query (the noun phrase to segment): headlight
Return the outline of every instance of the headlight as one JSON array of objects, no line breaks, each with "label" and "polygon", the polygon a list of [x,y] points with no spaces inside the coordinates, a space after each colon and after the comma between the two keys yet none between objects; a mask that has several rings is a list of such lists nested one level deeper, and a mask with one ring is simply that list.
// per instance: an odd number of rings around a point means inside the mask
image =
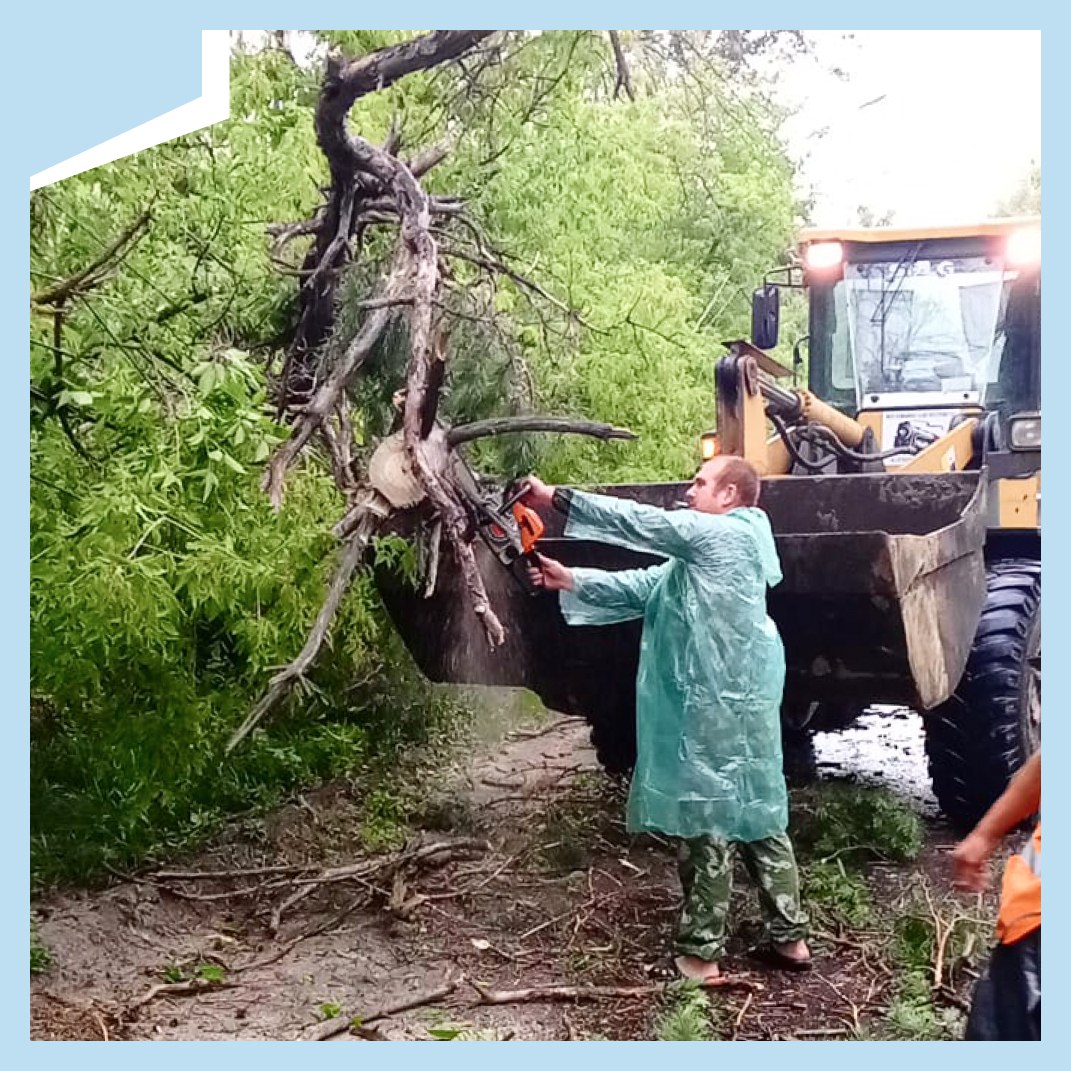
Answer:
[{"label": "headlight", "polygon": [[1041,449],[1041,418],[1040,413],[1024,413],[1011,416],[1009,423],[1009,444],[1011,449],[1020,451],[1037,450]]},{"label": "headlight", "polygon": [[843,259],[843,248],[840,242],[831,241],[827,242],[817,242],[807,246],[805,253],[805,259],[808,269],[815,270],[831,269],[839,265]]},{"label": "headlight", "polygon": [[701,437],[701,454],[704,461],[708,461],[718,454],[720,450],[718,439],[716,432],[706,432]]},{"label": "headlight", "polygon": [[1019,267],[1028,267],[1041,264],[1041,234],[1040,227],[1028,227],[1010,233],[1007,240],[1006,249],[1006,255],[1009,265]]}]

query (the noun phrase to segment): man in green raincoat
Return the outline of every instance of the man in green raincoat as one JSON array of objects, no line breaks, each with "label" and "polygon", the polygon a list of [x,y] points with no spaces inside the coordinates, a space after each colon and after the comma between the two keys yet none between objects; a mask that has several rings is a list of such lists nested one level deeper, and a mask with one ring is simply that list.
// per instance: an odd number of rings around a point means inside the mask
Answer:
[{"label": "man in green raincoat", "polygon": [[534,584],[560,593],[561,612],[570,625],[598,625],[644,619],[637,682],[637,760],[629,794],[627,824],[630,831],[653,831],[680,838],[680,873],[685,899],[674,947],[679,971],[703,982],[718,977],[717,961],[724,950],[734,848],[739,849],[758,892],[769,940],[759,951],[769,961],[791,970],[808,968],[807,919],[800,905],[798,870],[787,833],[787,795],[782,767],[779,713],[786,669],[781,639],[766,612],[766,589],[783,578],[766,512],[757,508],[760,483],[754,468],[742,458],[723,456],[704,463],[686,493],[687,509],[670,511],[617,498],[552,487],[530,476],[527,502],[566,513],[565,536],[613,544],[666,557],[666,562],[649,568],[614,572],[564,566],[544,556],[530,574]]}]

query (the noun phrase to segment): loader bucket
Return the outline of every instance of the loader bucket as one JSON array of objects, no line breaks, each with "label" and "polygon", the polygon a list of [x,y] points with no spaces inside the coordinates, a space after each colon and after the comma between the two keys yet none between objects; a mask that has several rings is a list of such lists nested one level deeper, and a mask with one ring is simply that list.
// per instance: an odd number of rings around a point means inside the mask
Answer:
[{"label": "loader bucket", "polygon": [[[985,483],[979,472],[942,474],[879,474],[791,477],[763,481],[761,504],[771,518],[785,580],[769,594],[769,608],[786,645],[786,703],[832,700],[903,703],[925,711],[948,699],[963,673],[985,596]],[[566,626],[554,594],[528,595],[478,540],[474,546],[490,599],[508,632],[505,645],[492,651],[472,610],[458,570],[441,565],[435,591],[427,599],[392,572],[377,567],[376,580],[389,613],[422,672],[433,681],[526,687],[536,692],[550,708],[583,715],[632,701],[641,627],[638,622],[598,628]],[[562,518],[550,513],[540,550],[568,565],[618,569],[652,564],[660,559],[607,545],[561,538]],[[682,498],[686,483],[603,487],[601,492],[669,508]],[[393,520],[394,530],[410,535],[418,521],[412,512]]]}]

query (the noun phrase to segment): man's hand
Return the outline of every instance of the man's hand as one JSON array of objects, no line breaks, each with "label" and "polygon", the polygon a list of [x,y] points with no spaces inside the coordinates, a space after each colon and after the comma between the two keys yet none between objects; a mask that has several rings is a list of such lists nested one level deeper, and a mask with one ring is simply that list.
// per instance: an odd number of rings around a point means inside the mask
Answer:
[{"label": "man's hand", "polygon": [[536,587],[551,591],[571,591],[574,586],[573,572],[557,561],[542,555],[537,555],[539,567],[529,566],[528,571],[529,581]]},{"label": "man's hand", "polygon": [[997,843],[984,834],[976,830],[966,837],[952,852],[953,870],[953,884],[958,888],[980,893],[988,886],[990,877],[988,863]]},{"label": "man's hand", "polygon": [[546,484],[533,474],[528,476],[525,480],[526,490],[522,500],[527,505],[531,507],[548,509],[552,508],[552,499],[555,488]]},{"label": "man's hand", "polygon": [[1037,750],[1013,777],[1006,788],[970,833],[952,852],[954,885],[974,891],[982,891],[989,884],[988,861],[1004,836],[1038,812],[1041,801],[1041,754]]}]

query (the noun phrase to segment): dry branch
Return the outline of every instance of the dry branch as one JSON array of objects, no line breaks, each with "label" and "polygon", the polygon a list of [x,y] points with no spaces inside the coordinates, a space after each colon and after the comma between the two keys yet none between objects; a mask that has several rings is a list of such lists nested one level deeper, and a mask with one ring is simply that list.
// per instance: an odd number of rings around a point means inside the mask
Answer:
[{"label": "dry branch", "polygon": [[262,718],[270,712],[288,695],[295,684],[303,678],[322,646],[344,595],[348,589],[357,568],[363,561],[378,516],[370,512],[365,515],[362,523],[350,538],[344,549],[329,588],[327,596],[304,647],[297,657],[271,680],[268,691],[230,739],[226,747],[227,754],[255,728]]},{"label": "dry branch", "polygon": [[152,987],[141,997],[130,1005],[131,1010],[136,1009],[159,997],[168,996],[194,996],[205,992],[226,989],[237,988],[237,983],[222,981],[217,981],[201,978],[196,978],[176,983],[161,983]]},{"label": "dry branch", "polygon": [[[492,31],[435,31],[353,60],[329,57],[315,116],[315,131],[331,175],[325,201],[312,221],[274,226],[275,256],[293,239],[308,234],[314,238],[297,273],[300,279],[298,324],[276,384],[277,416],[292,418],[291,436],[271,455],[262,484],[278,509],[288,473],[311,444],[326,451],[337,486],[346,499],[345,513],[333,531],[347,542],[324,604],[300,655],[272,679],[266,693],[228,743],[229,752],[301,682],[325,642],[340,601],[356,570],[364,565],[368,544],[392,508],[366,485],[358,469],[349,412],[355,381],[394,323],[405,327],[389,338],[404,337],[409,352],[401,405],[401,437],[406,459],[463,582],[470,603],[492,648],[502,645],[506,634],[490,602],[472,547],[471,504],[454,476],[454,446],[480,437],[516,431],[570,432],[607,439],[634,437],[624,429],[565,418],[533,416],[479,422],[450,431],[438,418],[440,393],[446,381],[447,354],[437,317],[454,314],[441,300],[445,256],[466,260],[492,276],[508,277],[535,305],[532,294],[563,312],[572,324],[584,324],[577,311],[514,268],[488,242],[480,227],[465,215],[462,198],[427,194],[419,177],[446,157],[450,146],[443,142],[401,159],[402,131],[394,125],[380,147],[348,128],[349,111],[360,96],[386,88],[407,75],[460,59]],[[363,319],[341,356],[330,342],[335,331],[340,275],[361,250],[365,229],[380,223],[397,229],[389,269],[372,291],[352,302]],[[499,61],[492,49],[480,54],[485,67]],[[440,247],[437,238],[444,235],[459,239]],[[426,575],[429,590],[434,586],[434,567]],[[489,308],[478,319],[495,320]]]},{"label": "dry branch", "polygon": [[457,855],[473,851],[489,851],[487,842],[469,838],[450,841],[439,841],[405,849],[384,859],[371,859],[344,866],[325,869],[316,874],[295,878],[294,883],[300,887],[277,905],[272,912],[269,928],[274,933],[278,931],[284,913],[323,887],[341,882],[354,881],[366,885],[378,880],[390,879],[405,867],[433,864],[440,865]]},{"label": "dry branch", "polygon": [[346,906],[323,923],[296,936],[267,957],[233,968],[232,973],[238,973],[261,968],[275,963],[283,958],[298,945],[311,938],[334,929],[350,914],[365,902],[366,897],[362,895],[351,900]]},{"label": "dry branch", "polygon": [[152,876],[155,881],[182,881],[227,880],[266,875],[293,875],[307,873],[317,868],[310,866],[287,865],[272,865],[256,867],[221,870],[199,870],[171,871],[163,870],[155,872]]},{"label": "dry branch", "polygon": [[[669,983],[652,983],[635,986],[603,986],[549,985],[510,990],[495,990],[486,988],[470,979],[470,983],[477,991],[483,1004],[497,1005],[513,1003],[615,999],[638,999],[665,993],[669,987]],[[739,976],[723,975],[703,982],[703,988],[736,988],[754,991],[762,991],[762,984]]]},{"label": "dry branch", "polygon": [[634,440],[638,437],[630,430],[603,423],[571,419],[566,417],[542,416],[500,417],[487,419],[453,427],[446,433],[447,443],[452,447],[480,438],[505,434],[545,431],[549,432],[586,435],[604,440],[616,439]]},{"label": "dry branch", "polygon": [[377,1008],[370,1012],[347,1017],[340,1016],[318,1025],[311,1036],[307,1036],[305,1040],[325,1041],[357,1026],[362,1027],[368,1024],[412,1009],[441,1001],[452,994],[457,989],[457,983],[448,983],[432,990],[417,994]]}]

